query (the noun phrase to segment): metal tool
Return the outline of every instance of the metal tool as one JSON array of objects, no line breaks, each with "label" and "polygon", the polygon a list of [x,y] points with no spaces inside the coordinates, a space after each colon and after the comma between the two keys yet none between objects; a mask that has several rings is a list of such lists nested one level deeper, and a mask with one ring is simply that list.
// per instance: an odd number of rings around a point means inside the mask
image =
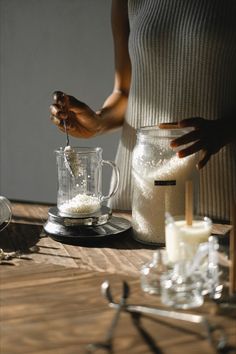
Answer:
[{"label": "metal tool", "polygon": [[[88,345],[87,349],[89,353],[93,352],[98,349],[102,349],[106,350],[111,353],[112,351],[112,344],[113,334],[115,329],[117,325],[120,314],[124,307],[127,299],[129,295],[129,288],[128,284],[124,281],[123,284],[123,288],[122,295],[119,302],[116,307],[116,312],[105,338],[104,341],[92,343]],[[113,298],[110,290],[110,286],[108,281],[106,281],[102,283],[101,287],[101,291],[103,295],[111,301],[113,300]]]},{"label": "metal tool", "polygon": [[69,136],[67,126],[66,121],[64,118],[63,122],[66,135],[66,146],[70,146]]},{"label": "metal tool", "polygon": [[64,149],[64,162],[66,167],[70,174],[74,179],[75,176],[75,167],[74,167],[76,160],[76,155],[75,151],[71,148],[70,144],[68,131],[67,126],[66,119],[63,120],[64,127],[66,134],[66,145]]},{"label": "metal tool", "polygon": [[227,343],[227,338],[224,329],[220,326],[215,326],[211,325],[205,316],[195,314],[179,312],[171,310],[165,310],[154,307],[151,307],[142,305],[138,305],[128,304],[124,303],[122,307],[119,307],[119,304],[115,302],[112,296],[110,288],[104,285],[104,291],[102,291],[103,294],[108,301],[111,308],[122,310],[130,313],[145,314],[154,315],[167,318],[194,323],[202,325],[206,333],[206,337],[209,343],[214,349],[218,354],[224,354],[232,352],[235,348],[230,347]]},{"label": "metal tool", "polygon": [[[74,172],[72,166],[71,158],[73,158],[72,153],[73,155],[73,151],[70,147],[70,143],[67,125],[66,119],[63,119],[63,124],[66,135],[66,145],[64,151],[64,158],[65,166],[73,178],[74,176]],[[66,103],[66,95],[63,93],[58,91],[56,94],[55,99],[59,100],[61,105],[63,106],[67,117],[68,118],[69,113],[67,101]]]}]

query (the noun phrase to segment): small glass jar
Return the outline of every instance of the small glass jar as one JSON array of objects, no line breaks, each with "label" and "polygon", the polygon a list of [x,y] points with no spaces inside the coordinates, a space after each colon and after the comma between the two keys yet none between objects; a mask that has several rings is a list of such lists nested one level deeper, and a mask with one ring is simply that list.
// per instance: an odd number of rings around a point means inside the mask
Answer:
[{"label": "small glass jar", "polygon": [[189,129],[160,129],[156,127],[146,127],[138,130],[137,135],[137,141],[133,152],[132,165],[133,196],[132,199],[132,223],[135,239],[140,242],[159,245],[165,243],[165,212],[169,212],[172,215],[180,215],[184,214],[185,204],[185,182],[189,180],[193,181],[194,187],[194,205],[197,206],[198,186],[199,174],[196,168],[196,154],[183,158],[179,158],[174,150],[170,146],[170,141],[189,132]]},{"label": "small glass jar", "polygon": [[143,291],[148,293],[151,294],[155,294],[159,295],[161,292],[161,277],[167,270],[165,255],[166,255],[164,250],[156,250],[153,254],[151,261],[146,264],[142,266],[141,271],[141,279],[140,277],[141,283],[141,287]]},{"label": "small glass jar", "polygon": [[178,263],[174,266],[173,270],[163,275],[161,279],[161,302],[167,306],[171,306],[180,309],[187,309],[199,307],[203,304],[202,283],[200,277],[190,274],[190,276],[187,272],[188,263],[183,261]]}]

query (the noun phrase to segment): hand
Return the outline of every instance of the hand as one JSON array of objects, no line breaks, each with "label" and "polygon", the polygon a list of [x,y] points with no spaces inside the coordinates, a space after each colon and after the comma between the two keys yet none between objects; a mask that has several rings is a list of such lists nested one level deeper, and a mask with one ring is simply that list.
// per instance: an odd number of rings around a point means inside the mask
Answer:
[{"label": "hand", "polygon": [[[229,138],[227,135],[226,122],[225,125],[222,119],[214,120],[207,120],[202,118],[198,118],[193,118],[185,119],[179,122],[178,125],[179,128],[183,128],[190,127],[194,128],[192,131],[182,136],[171,141],[171,147],[174,148],[181,147],[182,145],[191,144],[186,147],[183,147],[183,149],[178,151],[177,155],[181,158],[185,157],[200,151],[201,155],[200,159],[197,165],[197,168],[200,169],[204,167],[207,163],[212,155],[218,152],[222,147],[228,143]],[[164,124],[160,124],[160,128],[168,128],[168,125]]]},{"label": "hand", "polygon": [[66,126],[68,133],[72,136],[82,138],[89,138],[95,135],[99,132],[100,128],[99,115],[94,112],[91,108],[84,103],[78,100],[74,97],[66,94],[60,91],[55,91],[53,94],[54,104],[50,105],[51,119],[52,121],[61,131],[65,132],[64,120],[66,122]]}]

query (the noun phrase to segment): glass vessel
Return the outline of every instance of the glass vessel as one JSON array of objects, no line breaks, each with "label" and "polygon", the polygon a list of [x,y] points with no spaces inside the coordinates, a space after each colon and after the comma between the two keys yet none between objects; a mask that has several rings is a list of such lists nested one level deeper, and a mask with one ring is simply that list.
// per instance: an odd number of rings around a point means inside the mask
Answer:
[{"label": "glass vessel", "polygon": [[[119,182],[119,171],[115,164],[111,161],[103,160],[102,155],[102,148],[98,147],[94,148],[80,148],[74,147],[66,150],[63,147],[56,151],[56,155],[58,171],[58,183],[57,206],[61,215],[72,217],[78,217],[81,215],[92,214],[99,211],[103,202],[105,202],[115,194],[118,188]],[[108,195],[104,196],[102,193],[102,168],[104,165],[108,165],[115,171],[116,181],[113,188]]]},{"label": "glass vessel", "polygon": [[195,201],[195,206],[197,203],[198,172],[196,168],[196,154],[183,158],[179,158],[176,153],[178,151],[170,148],[170,143],[173,139],[183,135],[190,131],[189,129],[160,129],[156,127],[145,127],[138,130],[137,135],[137,142],[133,152],[132,167],[133,192],[132,201],[132,223],[135,239],[143,243],[162,244],[165,242],[165,212],[169,212],[172,215],[180,215],[184,214],[185,204],[185,181],[192,180],[194,185]]},{"label": "glass vessel", "polygon": [[148,293],[151,294],[160,294],[161,292],[161,276],[167,271],[165,252],[164,250],[158,250],[153,253],[153,256],[151,260],[151,261],[146,264],[142,266],[140,273],[141,273],[141,287],[143,291]]},{"label": "glass vessel", "polygon": [[161,299],[163,304],[177,308],[182,309],[186,309],[198,307],[202,305],[204,301],[202,293],[202,283],[201,278],[194,274],[188,274],[187,270],[188,268],[188,262],[182,261],[175,264],[173,270],[168,273],[164,274],[161,279]]}]

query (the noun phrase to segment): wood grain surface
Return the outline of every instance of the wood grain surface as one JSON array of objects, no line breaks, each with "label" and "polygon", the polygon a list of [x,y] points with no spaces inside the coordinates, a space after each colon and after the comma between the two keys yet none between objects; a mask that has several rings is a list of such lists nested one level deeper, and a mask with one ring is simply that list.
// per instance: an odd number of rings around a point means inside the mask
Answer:
[{"label": "wood grain surface", "polygon": [[[68,268],[61,266],[32,264],[30,267],[26,265],[19,267],[15,267],[13,273],[11,267],[0,268],[1,286],[0,300],[1,304],[1,344],[0,349],[2,354],[39,354],[44,353],[57,354],[71,354],[86,353],[86,347],[90,342],[99,341],[103,339],[114,315],[114,310],[109,308],[107,300],[103,298],[100,292],[100,285],[107,278],[110,282],[114,298],[118,301],[121,291],[122,280],[126,280],[130,284],[131,293],[128,302],[137,304],[141,303],[164,308],[160,303],[159,297],[143,294],[140,289],[139,278],[102,273],[81,271],[77,268]],[[142,354],[155,353],[177,354],[182,353],[198,353],[214,354],[213,350],[206,339],[204,329],[199,325],[192,325],[188,323],[149,316],[142,316],[140,326],[135,325],[128,313],[122,313],[114,337],[114,353],[138,353]],[[212,303],[206,303],[194,313],[204,313],[208,315],[209,321],[213,324],[221,324],[225,329],[231,345],[235,345],[236,332],[235,323],[232,312],[230,316],[216,315],[217,311],[216,305]]]},{"label": "wood grain surface", "polygon": [[[107,302],[102,296],[100,290],[101,283],[106,279],[110,281],[114,296],[119,302],[122,280],[127,280],[131,288],[129,303],[163,307],[158,296],[152,296],[143,293],[140,288],[139,271],[142,264],[150,260],[154,248],[142,245],[132,239],[130,235],[114,241],[88,247],[65,245],[53,240],[43,232],[43,225],[46,220],[49,206],[29,203],[18,203],[13,204],[13,219],[9,227],[0,234],[0,247],[7,251],[20,250],[24,255],[20,258],[14,258],[0,264],[0,354],[73,354],[86,353],[86,347],[88,343],[103,339],[114,315],[114,310],[109,308]],[[155,353],[178,354],[182,353],[195,354],[203,353],[210,354],[215,353],[206,339],[203,329],[196,325],[192,325],[174,320],[168,320],[150,316],[142,316],[140,323],[135,322],[128,313],[122,313],[114,338],[114,353],[131,354],[144,354]],[[213,302],[206,300],[203,306],[194,312],[207,314],[211,323],[220,324],[226,329],[230,345],[236,346],[235,309],[222,309]],[[230,225],[215,225],[215,231],[222,235],[230,230]],[[117,212],[117,215],[130,219],[130,214]]]},{"label": "wood grain surface", "polygon": [[[25,258],[12,260],[13,264],[36,263],[62,265],[68,267],[74,267],[87,270],[93,270],[97,271],[130,275],[138,275],[142,265],[151,259],[153,252],[156,248],[155,246],[149,246],[136,242],[129,233],[124,237],[117,237],[112,240],[101,242],[97,242],[93,245],[83,246],[84,247],[63,244],[55,241],[46,235],[42,227],[47,219],[49,206],[41,204],[23,203],[12,202],[13,212],[13,218],[11,224],[0,234],[0,248],[9,251],[19,250],[24,253]],[[228,233],[231,227],[228,225],[214,225],[213,233],[223,236]],[[115,216],[131,219],[130,213],[113,212]]]},{"label": "wood grain surface", "polygon": [[[82,269],[134,275],[139,273],[140,267],[151,258],[153,251],[156,247],[143,245],[135,241],[129,234],[124,237],[117,237],[113,240],[97,242],[93,245],[83,246],[84,247],[63,244],[55,241],[46,235],[43,229],[43,225],[47,218],[49,206],[36,204],[24,203],[12,203],[13,209],[13,216],[12,223],[1,233],[0,242],[0,247],[7,251],[20,250],[24,253],[26,259],[17,259],[13,260],[13,264],[32,263],[32,262],[39,263],[61,265],[68,267],[74,267]],[[115,213],[116,216],[123,217],[130,219],[129,213]]]}]

